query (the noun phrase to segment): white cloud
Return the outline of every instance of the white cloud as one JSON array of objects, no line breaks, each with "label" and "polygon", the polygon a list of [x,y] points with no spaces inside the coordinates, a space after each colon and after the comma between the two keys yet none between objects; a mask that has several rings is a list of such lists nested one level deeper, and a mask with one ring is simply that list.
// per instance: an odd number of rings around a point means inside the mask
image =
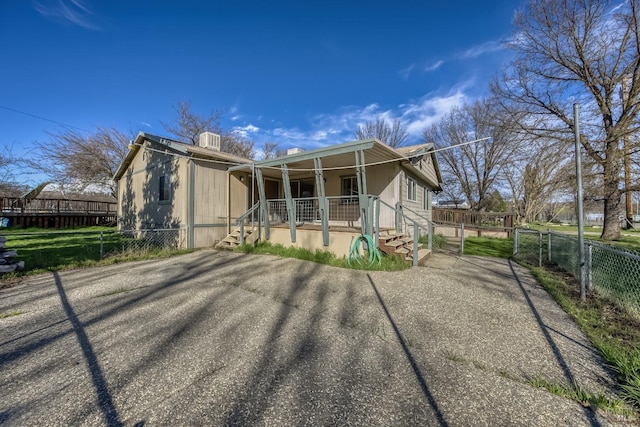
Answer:
[{"label": "white cloud", "polygon": [[259,145],[265,142],[277,142],[281,148],[299,147],[308,150],[346,142],[354,140],[358,126],[381,117],[390,122],[400,120],[407,129],[409,136],[407,144],[421,143],[423,129],[437,122],[454,108],[472,100],[466,92],[473,86],[473,81],[467,81],[458,85],[447,93],[428,93],[417,99],[394,107],[386,109],[375,103],[363,107],[353,106],[346,106],[333,113],[318,114],[310,119],[308,130],[297,127],[288,128],[284,126],[272,128],[258,128],[252,125],[237,129],[252,133],[251,138]]},{"label": "white cloud", "polygon": [[40,2],[35,2],[34,7],[38,13],[49,20],[68,22],[86,29],[95,30],[100,30],[98,26],[91,22],[90,17],[94,13],[85,5],[82,0],[47,0]]},{"label": "white cloud", "polygon": [[415,64],[412,64],[404,68],[397,72],[402,76],[402,78],[406,81],[409,77],[412,71],[415,67]]},{"label": "white cloud", "polygon": [[445,95],[427,94],[414,102],[400,106],[401,113],[401,120],[407,128],[410,138],[417,139],[421,138],[424,129],[438,121],[448,113],[455,107],[462,105],[470,100],[464,91],[467,85],[463,85]]},{"label": "white cloud", "polygon": [[257,127],[251,124],[249,124],[245,126],[238,126],[233,128],[233,131],[240,136],[244,138],[250,138],[249,134],[254,134],[260,131],[260,128]]},{"label": "white cloud", "polygon": [[460,59],[467,59],[476,58],[483,55],[488,53],[492,53],[504,49],[504,47],[502,43],[498,41],[490,41],[474,46],[461,53],[459,56]]},{"label": "white cloud", "polygon": [[439,68],[444,64],[444,60],[438,60],[432,64],[426,67],[425,67],[424,71],[428,72],[437,70]]}]

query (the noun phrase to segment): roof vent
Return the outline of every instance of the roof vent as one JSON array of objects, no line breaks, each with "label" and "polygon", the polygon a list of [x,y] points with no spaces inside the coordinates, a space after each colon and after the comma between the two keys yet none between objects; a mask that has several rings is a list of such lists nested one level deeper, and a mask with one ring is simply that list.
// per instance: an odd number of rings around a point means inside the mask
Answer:
[{"label": "roof vent", "polygon": [[207,131],[202,133],[199,137],[199,146],[205,148],[211,149],[213,150],[220,151],[221,147],[221,140],[220,135]]},{"label": "roof vent", "polygon": [[295,148],[293,148],[287,149],[286,155],[291,155],[301,153],[305,150],[302,149],[297,147]]}]

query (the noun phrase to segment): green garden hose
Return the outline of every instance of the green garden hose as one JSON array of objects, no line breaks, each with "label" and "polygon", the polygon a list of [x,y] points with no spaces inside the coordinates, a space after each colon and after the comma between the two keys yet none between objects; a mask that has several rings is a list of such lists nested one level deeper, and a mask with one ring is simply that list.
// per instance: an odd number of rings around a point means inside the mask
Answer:
[{"label": "green garden hose", "polygon": [[372,237],[363,233],[362,235],[352,240],[348,258],[347,259],[349,267],[352,261],[363,265],[365,257],[363,253],[361,253],[361,241],[364,241],[368,249],[368,260],[369,266],[373,265],[376,261],[379,266],[381,263],[381,255],[379,250],[375,244]]}]

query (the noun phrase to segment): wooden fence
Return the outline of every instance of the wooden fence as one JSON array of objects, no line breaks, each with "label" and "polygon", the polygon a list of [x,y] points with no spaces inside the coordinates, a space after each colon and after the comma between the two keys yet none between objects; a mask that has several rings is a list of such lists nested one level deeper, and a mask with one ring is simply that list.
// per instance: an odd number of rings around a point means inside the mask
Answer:
[{"label": "wooden fence", "polygon": [[482,230],[491,231],[500,231],[505,232],[510,236],[513,230],[514,222],[514,216],[510,213],[496,213],[480,212],[458,209],[443,209],[434,207],[432,211],[432,221],[438,224],[455,225],[464,224],[465,228],[479,231],[478,235],[482,235]]},{"label": "wooden fence", "polygon": [[59,199],[44,199],[0,198],[0,206],[2,210],[0,215],[3,219],[2,225],[7,226],[52,228],[61,228],[75,226],[104,225],[115,223],[117,216],[117,202]]}]

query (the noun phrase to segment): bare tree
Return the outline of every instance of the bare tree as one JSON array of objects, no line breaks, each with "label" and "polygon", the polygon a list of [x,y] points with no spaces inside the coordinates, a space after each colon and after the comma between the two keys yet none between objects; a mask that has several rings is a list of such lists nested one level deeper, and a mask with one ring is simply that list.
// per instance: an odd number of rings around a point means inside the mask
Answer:
[{"label": "bare tree", "polygon": [[241,135],[240,133],[233,130],[229,131],[223,130],[221,134],[221,151],[229,153],[252,160],[255,156],[254,145],[253,141]]},{"label": "bare tree", "polygon": [[278,143],[272,142],[265,142],[263,145],[263,160],[271,159],[282,156],[286,154],[286,150],[278,148]]},{"label": "bare tree", "polygon": [[[28,191],[28,186],[18,182],[16,175],[17,169],[25,169],[20,167],[22,161],[13,154],[12,146],[3,145],[5,146],[0,147],[0,197],[17,197]],[[20,175],[24,175],[23,171]]]},{"label": "bare tree", "polygon": [[406,128],[399,119],[390,124],[382,117],[378,117],[375,121],[367,122],[359,126],[355,134],[356,138],[360,140],[364,139],[375,138],[393,148],[399,147],[405,142],[408,135]]},{"label": "bare tree", "polygon": [[[455,108],[446,116],[423,132],[425,141],[435,143],[439,148],[447,147],[451,148],[439,152],[445,187],[449,195],[462,194],[469,202],[471,209],[478,211],[488,208],[490,193],[497,188],[502,168],[509,163],[512,154],[518,150],[518,140],[513,138],[502,126],[505,121],[495,116],[490,101],[482,100],[473,104]],[[470,140],[480,139],[491,136],[491,139],[468,144]]]},{"label": "bare tree", "polygon": [[49,141],[35,142],[41,157],[29,162],[31,166],[49,175],[56,183],[74,190],[83,190],[90,186],[110,191],[113,196],[117,198],[117,187],[112,179],[119,166],[126,155],[131,135],[126,134],[114,128],[97,128],[93,134],[86,134],[71,130],[49,133]]},{"label": "bare tree", "polygon": [[513,209],[516,216],[516,222],[534,222],[546,208],[552,200],[562,198],[570,183],[571,160],[561,144],[533,138],[527,138],[526,144],[522,144],[519,150],[503,168],[502,172],[504,179],[508,185],[513,203]]},{"label": "bare tree", "polygon": [[173,108],[176,114],[175,121],[170,123],[162,123],[166,131],[177,137],[178,140],[190,143],[197,146],[199,142],[199,137],[203,132],[207,131],[215,133],[221,136],[221,151],[252,159],[255,154],[254,149],[254,142],[241,135],[238,131],[224,129],[219,122],[224,116],[224,111],[220,110],[215,110],[207,115],[200,115],[192,111],[190,100],[180,100]]},{"label": "bare tree", "polygon": [[165,130],[178,138],[178,140],[190,143],[197,146],[199,142],[199,137],[203,132],[207,131],[222,135],[222,129],[219,122],[224,115],[222,111],[216,110],[207,115],[200,115],[193,112],[191,106],[191,101],[187,100],[180,100],[173,107],[175,114],[175,118],[174,122],[166,123],[162,122]]},{"label": "bare tree", "polygon": [[[620,145],[623,138],[639,129],[638,117],[640,110],[640,43],[639,0],[529,0],[525,8],[514,19],[516,35],[509,45],[517,55],[501,79],[492,83],[492,91],[501,97],[506,110],[528,111],[528,119],[520,122],[522,128],[533,135],[571,143],[573,128],[573,102],[579,102],[581,106],[581,144],[588,157],[597,165],[602,176],[602,197],[604,201],[604,224],[602,238],[613,239],[620,237],[619,217],[621,210],[621,197],[625,189],[620,185],[623,155]],[[626,79],[624,96],[620,96],[622,82]]]}]

